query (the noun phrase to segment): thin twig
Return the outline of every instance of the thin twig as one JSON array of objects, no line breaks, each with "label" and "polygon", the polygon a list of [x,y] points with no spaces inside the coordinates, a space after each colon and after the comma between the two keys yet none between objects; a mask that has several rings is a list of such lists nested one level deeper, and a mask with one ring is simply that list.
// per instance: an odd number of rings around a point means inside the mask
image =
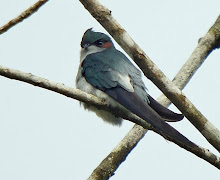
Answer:
[{"label": "thin twig", "polygon": [[20,15],[15,18],[11,20],[6,24],[4,26],[0,27],[0,35],[7,31],[11,28],[17,24],[21,22],[25,19],[32,15],[34,13],[42,6],[47,2],[50,0],[40,0],[26,10],[21,13]]},{"label": "thin twig", "polygon": [[[148,124],[148,123],[122,107],[113,107],[104,102],[103,99],[101,99],[92,95],[86,93],[77,89],[74,89],[66,86],[60,83],[53,82],[43,78],[33,75],[29,73],[25,73],[20,71],[11,69],[1,66],[0,67],[0,75],[1,75],[8,78],[18,80],[24,82],[43,88],[50,90],[71,98],[96,106],[97,108],[106,110],[112,112],[117,116],[122,118],[127,119],[141,126],[146,129],[150,129],[154,130],[152,126]],[[220,169],[220,158],[215,155],[208,150],[204,148],[198,146],[194,144],[194,146],[190,146],[181,142],[177,141],[175,138],[168,136],[167,135],[166,139],[173,142],[179,146],[201,158],[205,160],[217,168]]]},{"label": "thin twig", "polygon": [[[151,60],[144,52],[134,41],[116,20],[111,16],[111,11],[102,5],[96,0],[79,0],[84,6],[97,21],[109,32],[116,41],[122,47],[141,69],[147,78],[148,78],[166,95],[187,118],[200,132],[207,140],[210,144],[220,152],[220,133],[218,129],[205,117],[202,114],[190,101],[181,91],[177,86],[175,86]],[[216,33],[219,33],[220,29],[218,29],[220,21],[217,19],[215,27],[217,27]],[[214,37],[213,35],[214,41],[211,42],[219,43],[219,39],[214,39],[220,37],[215,35]],[[211,43],[212,48],[216,46],[216,44],[212,45]]]}]

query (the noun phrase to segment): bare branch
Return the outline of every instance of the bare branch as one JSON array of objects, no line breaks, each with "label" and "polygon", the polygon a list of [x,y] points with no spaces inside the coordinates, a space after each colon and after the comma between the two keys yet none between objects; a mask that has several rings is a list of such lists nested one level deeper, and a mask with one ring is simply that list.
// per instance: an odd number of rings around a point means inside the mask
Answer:
[{"label": "bare branch", "polygon": [[[118,116],[140,125],[147,129],[150,129],[155,131],[156,132],[152,126],[148,123],[129,111],[128,109],[122,107],[119,109],[116,107],[112,106],[105,102],[105,100],[97,97],[91,94],[88,94],[80,90],[65,86],[64,84],[54,82],[34,75],[30,73],[25,73],[18,70],[15,70],[4,67],[0,65],[0,75],[8,78],[18,80],[24,82],[46,89],[56,92],[63,95],[86,103],[94,106],[98,108],[99,109],[104,109],[104,110],[112,112]],[[164,137],[171,141],[175,141],[174,138],[170,137],[171,138]]]},{"label": "bare branch", "polygon": [[49,1],[47,0],[39,0],[39,1],[30,7],[26,10],[24,11],[18,16],[10,21],[6,24],[4,26],[0,27],[0,35],[7,31],[12,27],[21,22],[25,19],[32,15],[34,13],[43,5],[47,2]]},{"label": "bare branch", "polygon": [[[99,179],[107,179],[112,176],[117,169],[124,160],[137,144],[144,136],[147,131],[147,130],[142,127],[138,125],[134,125],[134,126],[127,134],[122,140],[96,168],[92,173],[88,179],[88,180]],[[216,26],[214,24],[207,33],[199,42],[197,46],[187,61],[180,70],[177,74],[173,80],[173,83],[179,87],[177,88],[183,89],[190,80],[198,68],[200,67],[214,47],[213,45],[213,48],[210,44],[215,45],[213,44],[217,44],[212,36],[210,30]],[[169,106],[171,102],[170,101],[163,93],[157,100],[159,103],[165,106]]]},{"label": "bare branch", "polygon": [[[102,5],[96,0],[79,0],[84,6],[97,21],[107,30],[118,43],[128,54],[135,62],[141,69],[147,78],[148,78],[167,96],[178,108],[187,118],[201,133],[213,147],[215,147],[220,153],[220,133],[218,129],[207,120],[202,114],[178,88],[166,77],[163,73],[150,59],[121,26],[111,15],[111,11]],[[215,25],[217,29],[216,31],[218,34],[220,30],[219,25],[217,26],[220,22],[216,21]]]},{"label": "bare branch", "polygon": [[[173,82],[178,88],[183,89],[190,80],[199,67],[203,64],[204,61],[207,57],[215,48],[219,48],[220,44],[220,16],[219,16],[213,26],[212,26],[204,37],[200,38],[199,42],[197,46],[189,58],[174,78]],[[167,102],[163,105],[166,105],[170,104],[170,100],[166,98],[166,96],[162,94],[158,99],[160,101],[165,101]]]},{"label": "bare branch", "polygon": [[[8,78],[17,80],[21,81],[40,87],[56,92],[63,95],[95,106],[100,109],[103,109],[112,112],[116,115],[125,119],[127,119],[141,126],[146,129],[151,129],[155,131],[152,126],[126,109],[122,107],[120,108],[111,106],[106,103],[101,99],[90,94],[88,94],[82,91],[68,87],[60,83],[53,82],[43,78],[33,75],[29,73],[25,73],[20,71],[7,68],[0,66],[0,75],[1,75]],[[198,146],[194,144],[194,146],[190,146],[181,142],[177,141],[175,138],[168,136],[167,135],[166,139],[173,142],[179,146],[192,153],[199,157],[200,157],[219,169],[220,169],[220,158],[215,155],[208,150]],[[112,158],[113,162],[114,161],[116,160]],[[123,142],[127,144],[127,141]],[[119,159],[122,157],[118,157]],[[121,147],[117,148],[120,149]]]},{"label": "bare branch", "polygon": [[147,130],[140,126],[136,124],[127,134],[120,142],[111,152],[96,168],[89,177],[88,180],[106,180],[110,178],[110,177],[114,175],[114,173],[120,165],[120,164],[124,162],[126,158],[133,149],[144,136]]}]

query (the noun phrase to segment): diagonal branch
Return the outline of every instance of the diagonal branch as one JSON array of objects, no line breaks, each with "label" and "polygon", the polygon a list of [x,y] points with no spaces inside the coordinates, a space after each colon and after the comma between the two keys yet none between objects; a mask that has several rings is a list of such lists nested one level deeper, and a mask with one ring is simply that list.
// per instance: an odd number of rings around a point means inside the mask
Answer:
[{"label": "diagonal branch", "polygon": [[[138,125],[134,125],[134,126],[127,134],[119,143],[99,165],[97,166],[88,179],[88,180],[107,179],[112,176],[117,169],[120,165],[124,161],[131,151],[135,148],[138,143],[144,136],[147,131],[147,130],[143,128]],[[215,40],[212,37],[212,32],[211,32],[214,27],[215,30],[215,23],[203,38],[202,37],[203,43],[200,39],[199,43],[189,58],[177,74],[173,80],[173,82],[178,88],[183,89],[190,80],[198,68],[200,67],[212,50],[213,49],[209,46],[210,42],[212,44],[218,44],[211,41]],[[170,104],[170,100],[163,94],[156,100],[160,103],[165,106],[169,106]],[[208,46],[209,48],[206,47]]]},{"label": "diagonal branch", "polygon": [[[178,88],[183,89],[190,80],[194,74],[203,63],[204,61],[207,57],[212,51],[213,50],[220,47],[220,16],[219,16],[213,26],[212,26],[204,37],[200,38],[199,42],[197,46],[189,58],[174,78],[173,82]],[[166,105],[170,104],[170,100],[166,98],[166,96],[162,94],[158,99],[160,101],[166,101]]]},{"label": "diagonal branch", "polygon": [[[79,0],[84,6],[97,21],[109,32],[116,41],[122,47],[141,69],[147,78],[148,78],[168,97],[187,118],[200,132],[207,140],[214,147],[220,152],[220,133],[218,129],[205,117],[202,114],[179,89],[175,86],[151,60],[144,52],[134,41],[115,19],[111,16],[111,11],[102,5],[96,0]],[[215,44],[212,44],[213,42],[219,44],[220,39],[219,32],[220,34],[219,20],[217,20],[214,26],[218,29],[214,32],[217,34],[211,36],[214,40],[209,45],[211,50],[209,52],[214,48],[219,47]],[[203,38],[200,43],[204,43]]]},{"label": "diagonal branch", "polygon": [[[86,103],[95,106],[100,109],[105,109],[103,110],[109,111],[113,113],[117,116],[121,117],[137,124],[141,126],[146,129],[150,129],[154,130],[152,126],[150,125],[145,121],[135,115],[124,108],[120,108],[111,106],[101,99],[90,94],[88,94],[82,91],[68,87],[60,83],[53,82],[43,78],[33,75],[29,73],[25,73],[20,71],[7,68],[0,66],[0,75],[1,75],[8,78],[17,80],[25,82],[33,85],[36,86],[53,91],[66,96]],[[170,136],[167,136],[166,139],[173,142],[179,146],[205,160],[217,168],[220,169],[220,158],[218,157],[214,154],[209,151],[209,150],[196,145],[192,146],[188,145],[178,141],[174,138]]]},{"label": "diagonal branch", "polygon": [[0,35],[7,31],[11,28],[17,24],[21,22],[25,19],[32,15],[33,13],[37,12],[37,10],[47,2],[50,0],[40,0],[26,10],[24,11],[18,16],[10,21],[6,24],[4,26],[0,27]]}]

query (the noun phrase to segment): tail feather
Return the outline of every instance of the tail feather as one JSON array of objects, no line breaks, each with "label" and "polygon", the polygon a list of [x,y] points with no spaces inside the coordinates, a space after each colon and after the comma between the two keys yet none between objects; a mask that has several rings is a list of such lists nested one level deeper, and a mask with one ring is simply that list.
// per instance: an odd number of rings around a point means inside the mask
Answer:
[{"label": "tail feather", "polygon": [[115,87],[117,88],[112,88],[105,91],[107,94],[122,105],[129,110],[140,117],[147,122],[151,124],[156,132],[161,135],[166,139],[176,139],[183,144],[189,145],[189,146],[193,147],[197,146],[194,143],[189,140],[175,129],[164,121],[164,119],[147,104],[143,101],[141,99],[137,94],[130,92],[127,91],[120,87]]},{"label": "tail feather", "polygon": [[176,122],[181,120],[185,117],[181,114],[178,114],[168,109],[159,103],[155,100],[149,95],[148,96],[149,102],[150,100],[149,106],[161,116],[165,120],[169,122]]}]

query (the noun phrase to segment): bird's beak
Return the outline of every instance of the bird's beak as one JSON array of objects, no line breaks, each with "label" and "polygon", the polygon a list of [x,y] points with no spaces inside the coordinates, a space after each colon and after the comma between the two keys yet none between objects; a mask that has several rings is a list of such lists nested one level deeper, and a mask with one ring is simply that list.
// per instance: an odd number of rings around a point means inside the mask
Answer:
[{"label": "bird's beak", "polygon": [[91,45],[89,44],[85,44],[81,47],[84,49],[86,49]]}]

